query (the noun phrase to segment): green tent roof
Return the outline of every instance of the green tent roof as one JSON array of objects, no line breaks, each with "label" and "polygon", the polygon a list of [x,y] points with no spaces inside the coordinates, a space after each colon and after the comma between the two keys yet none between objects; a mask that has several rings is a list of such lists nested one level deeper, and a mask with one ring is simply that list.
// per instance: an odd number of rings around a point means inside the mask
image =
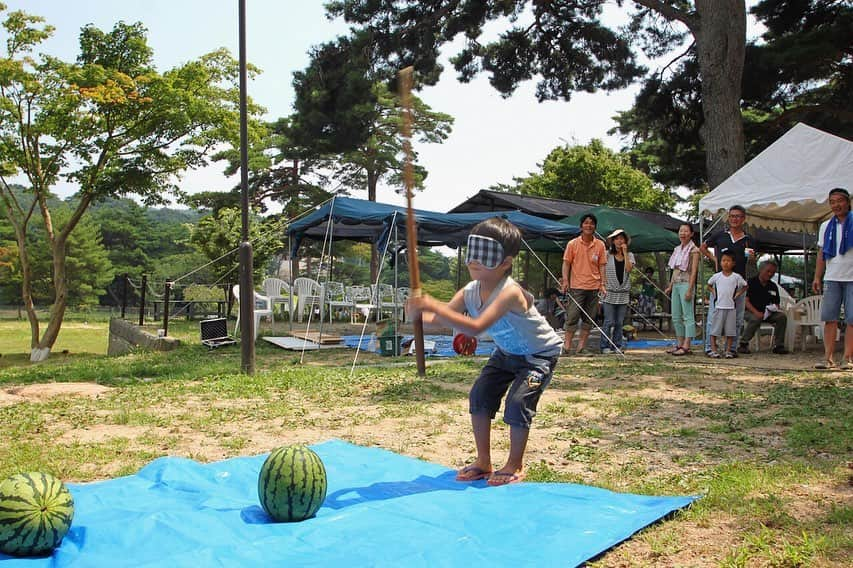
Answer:
[{"label": "green tent roof", "polygon": [[616,229],[623,229],[630,237],[630,250],[635,253],[652,252],[669,252],[680,243],[679,239],[676,234],[664,228],[645,220],[606,206],[597,206],[583,212],[561,219],[561,222],[579,226],[581,217],[587,213],[592,213],[597,219],[597,234],[604,238]]},{"label": "green tent roof", "polygon": [[[631,239],[630,250],[635,253],[658,252],[670,252],[680,242],[676,234],[662,227],[643,219],[606,206],[597,206],[576,214],[559,220],[579,227],[581,217],[587,213],[592,213],[598,220],[597,233],[603,239],[615,229],[620,228],[626,231]],[[543,239],[538,239],[531,244],[535,250],[543,250],[553,252],[561,252],[565,247],[565,242]]]}]

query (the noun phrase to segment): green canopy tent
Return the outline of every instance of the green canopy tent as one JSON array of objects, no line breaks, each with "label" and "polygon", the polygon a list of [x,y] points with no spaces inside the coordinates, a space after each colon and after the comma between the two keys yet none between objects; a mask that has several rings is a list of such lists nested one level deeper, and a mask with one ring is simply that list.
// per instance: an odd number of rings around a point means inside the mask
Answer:
[{"label": "green canopy tent", "polygon": [[[581,216],[591,212],[597,219],[597,233],[603,238],[617,228],[625,230],[630,237],[630,250],[635,253],[658,252],[670,252],[680,242],[676,234],[662,227],[640,218],[606,206],[597,206],[577,214],[560,219],[561,222],[579,226]],[[530,244],[536,250],[548,250],[552,252],[563,252],[566,242],[550,241],[550,248],[546,239],[538,239]]]}]

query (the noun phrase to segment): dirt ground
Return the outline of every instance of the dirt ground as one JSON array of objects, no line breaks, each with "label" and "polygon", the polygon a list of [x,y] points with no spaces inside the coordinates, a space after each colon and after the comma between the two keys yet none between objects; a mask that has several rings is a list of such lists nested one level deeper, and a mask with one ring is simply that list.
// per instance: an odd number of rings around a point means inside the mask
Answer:
[{"label": "dirt ground", "polygon": [[[726,445],[719,435],[707,433],[711,420],[697,408],[729,407],[733,400],[753,400],[781,380],[798,385],[814,380],[813,365],[822,358],[819,349],[774,356],[766,347],[762,351],[733,360],[712,360],[696,353],[683,358],[685,372],[654,373],[632,378],[630,386],[616,373],[595,373],[596,361],[612,361],[615,356],[561,357],[552,386],[543,395],[526,454],[527,464],[540,464],[577,480],[610,478],[618,490],[619,480],[652,471],[658,479],[706,470],[720,463],[765,458],[785,443],[782,427],[759,426],[749,432],[755,445]],[[226,427],[230,433],[247,439],[239,454],[259,454],[284,443],[314,443],[337,437],[356,444],[376,446],[457,469],[473,459],[473,446],[465,396],[446,401],[433,401],[412,413],[389,414],[381,402],[358,400],[331,413],[321,409],[307,410],[301,421],[307,426],[284,429],[251,420],[231,422]],[[680,522],[646,531],[608,552],[599,562],[605,566],[703,566],[720,564],[725,553],[742,545],[740,520],[721,511],[698,523]],[[788,513],[799,520],[825,514],[826,503],[847,504],[853,503],[853,488],[849,477],[834,476],[821,483],[797,486],[784,496]],[[53,383],[10,387],[0,390],[0,406],[55,397],[105,397],[112,388],[84,383]],[[187,425],[163,428],[163,435],[179,437],[178,447],[169,452],[212,462],[234,454]],[[152,427],[105,423],[63,431],[60,441],[99,442],[112,438],[151,439]],[[660,348],[629,351],[623,365],[649,365],[673,358]],[[493,460],[498,468],[508,447],[506,432],[500,425],[493,432]],[[180,408],[163,407],[157,412],[166,415],[207,403],[190,399],[175,401]],[[430,374],[441,384],[441,361],[430,364]],[[467,393],[467,383],[442,383],[441,387]],[[851,372],[834,371],[817,375],[828,380]],[[617,404],[636,403],[631,412],[621,412]],[[676,429],[695,431],[697,435],[672,436]],[[221,404],[245,404],[246,400],[230,400]],[[588,428],[600,430],[590,435]]]}]

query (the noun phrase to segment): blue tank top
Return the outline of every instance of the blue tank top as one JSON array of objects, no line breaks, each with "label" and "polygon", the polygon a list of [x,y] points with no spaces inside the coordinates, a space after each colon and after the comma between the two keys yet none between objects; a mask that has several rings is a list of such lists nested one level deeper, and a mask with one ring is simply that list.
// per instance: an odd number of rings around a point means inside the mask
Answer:
[{"label": "blue tank top", "polygon": [[[553,356],[559,355],[563,342],[548,322],[536,309],[531,301],[530,306],[524,314],[508,311],[490,327],[486,331],[494,340],[499,349],[507,354],[524,356],[528,355]],[[462,292],[466,310],[472,318],[478,317],[498,296],[505,287],[519,285],[508,275],[500,282],[487,300],[482,302],[480,296],[480,282],[475,280],[466,285]]]}]

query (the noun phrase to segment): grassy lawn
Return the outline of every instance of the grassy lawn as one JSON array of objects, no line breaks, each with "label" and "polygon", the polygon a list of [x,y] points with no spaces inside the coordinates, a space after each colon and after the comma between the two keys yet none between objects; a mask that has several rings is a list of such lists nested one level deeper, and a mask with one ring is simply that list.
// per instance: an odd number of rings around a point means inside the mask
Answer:
[{"label": "grassy lawn", "polygon": [[[651,353],[630,353],[627,361],[603,357],[561,359],[552,385],[542,399],[528,450],[528,480],[552,482],[578,482],[619,491],[655,494],[702,494],[695,505],[607,552],[593,564],[603,566],[846,566],[853,551],[853,472],[849,468],[853,443],[853,373],[818,373],[746,365],[760,359],[741,358],[734,364],[713,364],[697,357],[674,361]],[[355,373],[350,377],[353,350],[308,352],[300,364],[300,354],[257,343],[258,372],[250,377],[240,374],[239,346],[209,351],[197,344],[197,323],[176,322],[174,333],[189,343],[173,353],[137,353],[108,359],[92,346],[105,341],[106,323],[64,330],[68,352],[37,366],[7,355],[6,340],[19,341],[20,328],[0,321],[0,478],[19,470],[44,470],[73,481],[103,479],[131,473],[158,456],[177,455],[205,461],[262,453],[282,444],[339,438],[457,467],[472,459],[473,453],[467,410],[467,390],[483,362],[471,360],[431,364],[426,379],[418,378],[410,361],[361,355]],[[509,431],[499,420],[493,425],[494,460],[504,459]]]}]

